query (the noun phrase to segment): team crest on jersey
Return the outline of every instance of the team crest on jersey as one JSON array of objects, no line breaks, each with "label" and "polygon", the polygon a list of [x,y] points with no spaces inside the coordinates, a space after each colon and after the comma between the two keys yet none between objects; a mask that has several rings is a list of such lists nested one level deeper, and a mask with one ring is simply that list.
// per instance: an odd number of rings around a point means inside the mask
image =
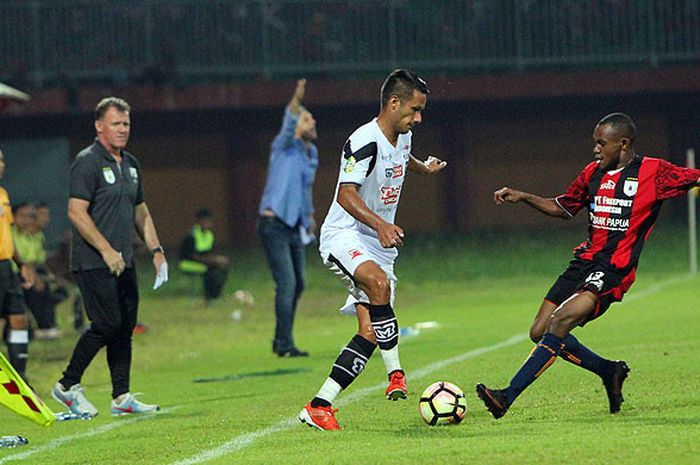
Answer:
[{"label": "team crest on jersey", "polygon": [[344,169],[345,173],[350,173],[354,170],[356,163],[354,156],[349,156],[346,160]]},{"label": "team crest on jersey", "polygon": [[110,184],[114,184],[116,180],[116,178],[113,171],[111,167],[103,167],[103,175],[106,182]]},{"label": "team crest on jersey", "polygon": [[137,183],[138,181],[138,172],[136,168],[134,167],[130,167],[129,169],[130,175],[134,183]]},{"label": "team crest on jersey", "polygon": [[600,190],[614,190],[616,186],[616,184],[613,180],[609,180],[604,183],[600,185]]},{"label": "team crest on jersey", "polygon": [[638,182],[637,178],[630,178],[625,180],[623,187],[623,191],[626,196],[630,197],[634,196],[637,192],[638,186]]},{"label": "team crest on jersey", "polygon": [[385,176],[388,180],[388,178],[392,178],[393,174],[393,169],[391,168],[386,168],[385,171]]}]

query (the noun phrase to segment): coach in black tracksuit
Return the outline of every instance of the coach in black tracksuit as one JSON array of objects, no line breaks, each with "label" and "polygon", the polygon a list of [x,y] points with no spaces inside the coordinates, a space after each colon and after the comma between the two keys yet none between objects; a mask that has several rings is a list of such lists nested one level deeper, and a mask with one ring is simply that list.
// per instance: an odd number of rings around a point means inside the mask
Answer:
[{"label": "coach in black tracksuit", "polygon": [[[91,325],[78,341],[69,364],[56,388],[60,390],[53,396],[70,407],[74,402],[62,400],[65,393],[79,383],[85,370],[99,350],[105,345],[113,387],[112,398],[118,403],[129,393],[132,346],[132,333],[137,320],[138,294],[132,238],[134,226],[151,251],[156,272],[167,273],[167,263],[143,195],[140,165],[134,156],[123,150],[128,140],[130,127],[129,106],[125,101],[112,97],[100,101],[94,113],[97,137],[94,143],[79,153],[70,169],[69,216],[73,225],[71,267],[80,289]],[[96,414],[90,402],[87,413]]]}]

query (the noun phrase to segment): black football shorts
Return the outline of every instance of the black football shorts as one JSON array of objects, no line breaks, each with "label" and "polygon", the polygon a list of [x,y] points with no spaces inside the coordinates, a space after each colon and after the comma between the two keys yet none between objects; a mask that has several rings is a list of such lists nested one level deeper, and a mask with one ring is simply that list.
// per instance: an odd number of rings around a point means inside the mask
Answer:
[{"label": "black football shorts", "polygon": [[561,274],[545,296],[545,300],[559,305],[576,293],[588,290],[597,296],[596,307],[583,324],[600,316],[607,310],[612,303],[622,300],[625,293],[631,286],[635,278],[635,268],[626,275],[615,272],[595,262],[575,258],[570,263],[566,270]]}]

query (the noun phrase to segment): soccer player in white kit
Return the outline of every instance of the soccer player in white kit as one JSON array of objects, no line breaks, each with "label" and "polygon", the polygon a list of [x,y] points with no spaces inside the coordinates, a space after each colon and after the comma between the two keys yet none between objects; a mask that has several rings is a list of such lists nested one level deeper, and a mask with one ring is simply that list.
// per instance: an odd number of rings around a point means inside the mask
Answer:
[{"label": "soccer player in white kit", "polygon": [[340,391],[348,387],[360,373],[378,344],[389,378],[386,395],[389,400],[406,399],[407,391],[404,372],[401,367],[398,350],[399,329],[393,308],[396,278],[392,267],[398,254],[396,247],[403,245],[404,232],[394,221],[406,171],[410,170],[423,174],[432,174],[444,168],[447,163],[432,156],[422,162],[411,156],[411,129],[421,122],[429,90],[424,80],[411,70],[397,69],[388,76],[382,85],[380,113],[378,117],[360,127],[352,134],[343,147],[339,177],[333,202],[321,229],[319,249],[324,263],[346,281],[350,294],[341,312],[357,315],[358,331],[337,358],[329,376],[316,395],[299,414],[299,420],[320,430],[340,430],[331,405]]}]

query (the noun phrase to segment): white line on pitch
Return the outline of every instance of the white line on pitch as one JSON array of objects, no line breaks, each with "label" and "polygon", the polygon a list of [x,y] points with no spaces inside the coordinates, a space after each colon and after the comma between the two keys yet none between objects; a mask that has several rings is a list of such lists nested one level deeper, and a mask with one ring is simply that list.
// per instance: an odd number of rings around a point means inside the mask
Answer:
[{"label": "white line on pitch", "polygon": [[667,287],[689,280],[697,276],[689,274],[685,275],[664,281],[645,289],[632,293],[619,304],[616,305],[623,305],[630,302],[646,297],[659,291]]},{"label": "white line on pitch", "polygon": [[[28,450],[0,458],[0,465],[10,462],[25,459],[38,453],[52,450],[74,440],[82,439],[101,434],[126,425],[153,417],[153,415],[143,415],[141,416],[135,416],[130,418],[112,422],[95,428],[91,430],[57,438],[48,442]],[[171,407],[155,415],[169,412],[179,407]]]},{"label": "white line on pitch", "polygon": [[[268,428],[238,436],[219,446],[189,458],[175,462],[171,465],[192,465],[212,460],[223,456],[245,447],[260,438],[289,429],[294,426],[299,426],[299,421],[295,416],[284,420]],[[512,345],[527,339],[526,335],[518,334],[504,341],[488,346],[475,349],[439,362],[434,363],[413,371],[409,374],[411,379],[418,379],[449,365],[467,360],[504,347]],[[386,383],[382,383],[355,391],[343,397],[337,404],[342,406],[361,399],[373,392],[384,388]]]},{"label": "white line on pitch", "polygon": [[[189,458],[175,462],[170,465],[192,465],[209,461],[226,455],[247,446],[257,439],[288,429],[298,424],[298,420],[295,416],[281,421],[274,425],[261,430],[235,437],[222,445]],[[449,365],[467,360],[504,347],[512,345],[527,339],[526,334],[519,334],[494,345],[478,348],[442,361],[434,363],[422,368],[411,372],[410,378],[418,379]],[[643,290],[630,294],[624,302],[631,302],[655,293],[665,288],[692,278],[692,275],[686,275],[679,278],[670,279]],[[343,397],[337,404],[341,406],[361,399],[373,392],[384,387],[385,383],[382,383],[355,391]]]}]

